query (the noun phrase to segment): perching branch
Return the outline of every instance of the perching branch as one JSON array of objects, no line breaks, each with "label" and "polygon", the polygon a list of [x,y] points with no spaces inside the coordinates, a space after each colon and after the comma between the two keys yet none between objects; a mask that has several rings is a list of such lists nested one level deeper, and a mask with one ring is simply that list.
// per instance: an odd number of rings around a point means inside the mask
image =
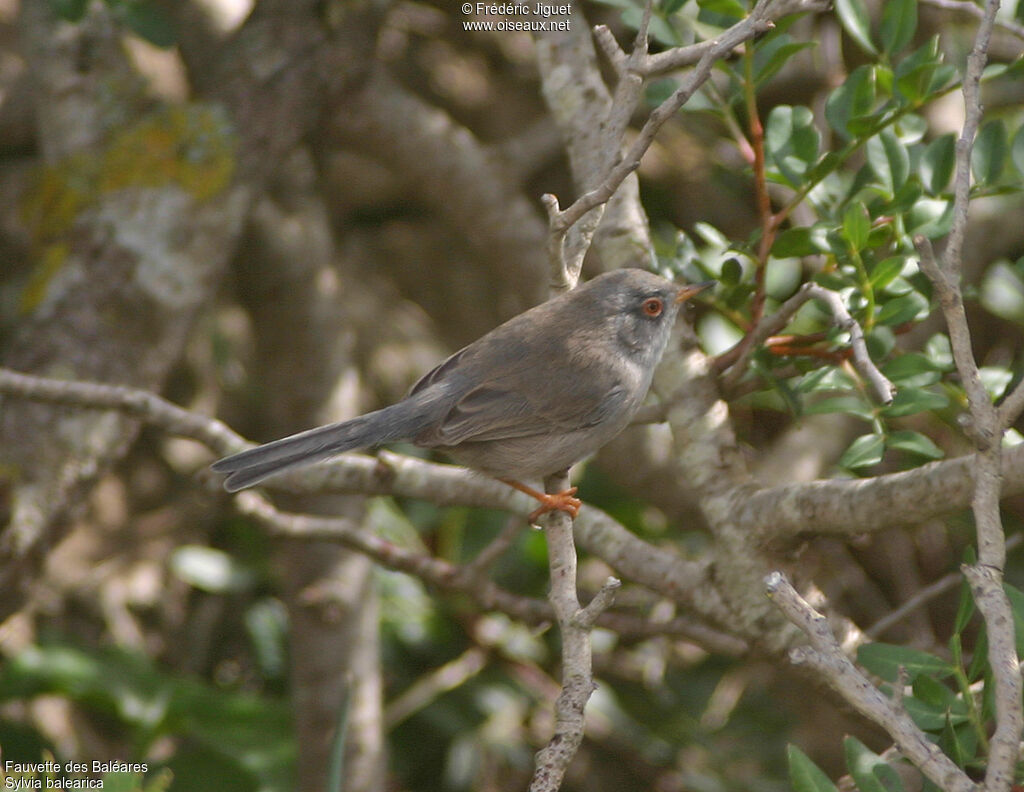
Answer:
[{"label": "perching branch", "polygon": [[[548,546],[551,590],[549,596],[559,627],[562,643],[562,690],[555,704],[555,731],[548,743],[535,757],[535,771],[529,792],[556,792],[561,786],[565,772],[583,739],[585,706],[596,686],[593,679],[590,631],[599,612],[609,605],[620,582],[611,577],[585,611],[578,600],[576,577],[577,559],[573,535],[573,519],[563,512],[553,512],[546,518],[545,533]],[[546,492],[560,492],[569,486],[568,470],[549,477],[545,482]]]},{"label": "perching branch", "polygon": [[[379,458],[348,453],[327,464],[283,475],[267,486],[299,493],[341,491],[377,495],[393,494],[421,498],[443,505],[501,507],[523,516],[535,506],[529,498],[485,477],[477,476],[457,466],[437,464],[382,451]],[[480,604],[533,624],[551,622],[555,614],[547,603],[520,597],[499,588],[481,573],[508,538],[496,540],[497,547],[485,549],[479,559],[463,567],[401,548],[373,537],[346,520],[282,513],[251,490],[237,494],[239,508],[283,535],[339,541],[369,556],[383,566],[408,572],[439,588],[470,594]],[[118,410],[172,434],[198,441],[222,457],[252,446],[221,421],[179,407],[155,394],[129,387],[37,377],[0,368],[0,396],[88,409]],[[707,610],[715,621],[722,621],[725,610],[707,579],[706,565],[685,560],[670,551],[647,544],[596,508],[588,506],[577,520],[578,539],[583,547],[604,559],[625,576],[699,612]],[[687,617],[656,625],[629,613],[605,612],[597,623],[622,635],[675,634],[722,654],[739,655],[748,651],[745,642]]]}]

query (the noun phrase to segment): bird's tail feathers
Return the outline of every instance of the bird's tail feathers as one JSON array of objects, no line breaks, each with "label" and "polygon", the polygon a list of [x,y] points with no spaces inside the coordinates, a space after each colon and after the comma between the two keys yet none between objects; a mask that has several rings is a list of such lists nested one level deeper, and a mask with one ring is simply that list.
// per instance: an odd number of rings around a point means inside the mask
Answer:
[{"label": "bird's tail feathers", "polygon": [[214,471],[230,473],[224,482],[225,490],[232,492],[251,486],[273,475],[290,468],[316,463],[338,455],[346,451],[380,445],[387,442],[411,439],[418,422],[407,401],[346,421],[312,429],[259,446],[219,460],[211,465]]}]

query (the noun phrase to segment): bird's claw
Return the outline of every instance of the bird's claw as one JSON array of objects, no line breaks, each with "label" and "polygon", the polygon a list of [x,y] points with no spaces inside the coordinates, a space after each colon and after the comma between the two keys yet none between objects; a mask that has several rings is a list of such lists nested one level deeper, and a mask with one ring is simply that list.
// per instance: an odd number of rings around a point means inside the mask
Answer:
[{"label": "bird's claw", "polygon": [[566,490],[556,493],[537,493],[533,495],[543,504],[528,516],[529,523],[535,523],[541,515],[554,511],[563,511],[575,519],[582,505],[582,501],[574,496],[578,488],[574,486]]}]

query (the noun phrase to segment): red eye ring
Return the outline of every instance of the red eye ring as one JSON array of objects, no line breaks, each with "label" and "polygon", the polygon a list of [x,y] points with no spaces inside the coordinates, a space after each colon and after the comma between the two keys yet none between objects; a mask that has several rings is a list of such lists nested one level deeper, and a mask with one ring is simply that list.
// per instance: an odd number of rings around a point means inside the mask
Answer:
[{"label": "red eye ring", "polygon": [[655,297],[651,297],[644,300],[641,307],[644,314],[650,318],[655,318],[661,315],[664,309],[664,303],[662,299]]}]

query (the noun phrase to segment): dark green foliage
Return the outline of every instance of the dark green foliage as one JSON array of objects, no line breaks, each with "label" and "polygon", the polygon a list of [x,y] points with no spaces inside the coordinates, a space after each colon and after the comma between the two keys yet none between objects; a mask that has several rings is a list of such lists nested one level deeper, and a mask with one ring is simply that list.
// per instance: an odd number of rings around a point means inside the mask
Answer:
[{"label": "dark green foliage", "polygon": [[[118,20],[139,37],[159,47],[172,47],[177,41],[177,35],[172,21],[155,1],[143,0],[103,0]],[[57,15],[70,22],[79,22],[85,13],[91,0],[49,0],[51,6]]]}]

